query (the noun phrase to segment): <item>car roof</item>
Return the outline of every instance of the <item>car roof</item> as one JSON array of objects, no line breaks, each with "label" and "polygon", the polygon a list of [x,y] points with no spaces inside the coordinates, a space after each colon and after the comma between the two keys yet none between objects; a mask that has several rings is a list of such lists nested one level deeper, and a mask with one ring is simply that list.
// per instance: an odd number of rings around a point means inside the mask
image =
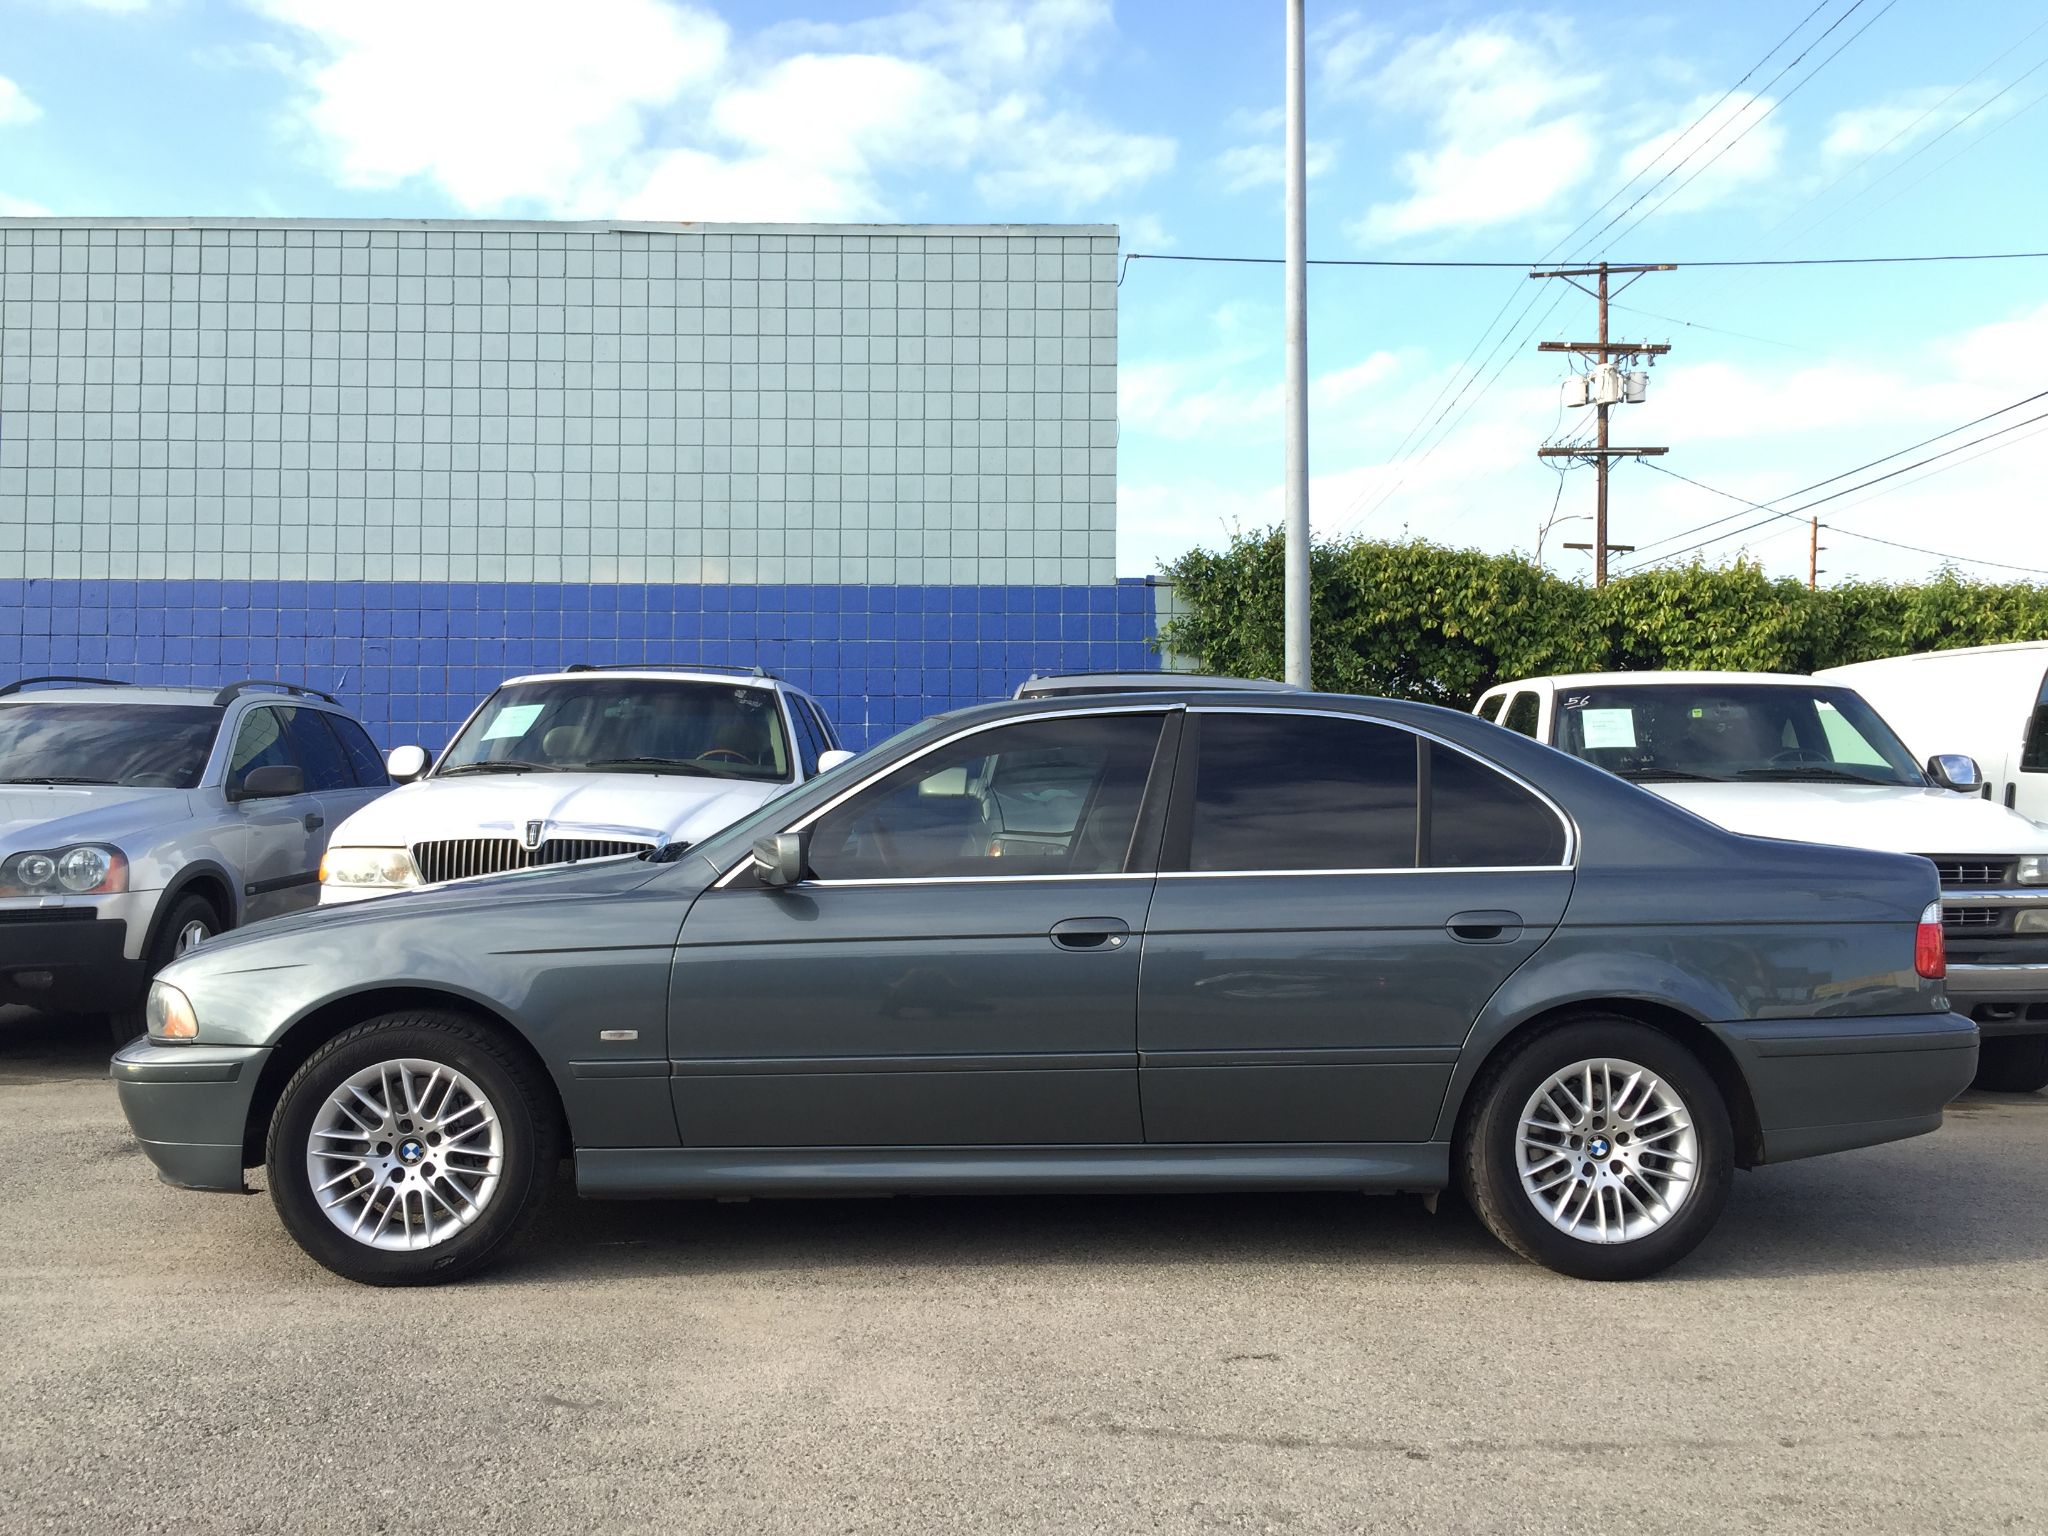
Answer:
[{"label": "car roof", "polygon": [[0,705],[25,702],[70,704],[83,703],[115,703],[123,705],[159,706],[164,705],[211,706],[218,689],[209,687],[120,686],[114,688],[98,687],[38,689],[11,694],[0,700]]},{"label": "car roof", "polygon": [[1034,674],[1021,684],[1016,696],[1021,698],[1055,690],[1074,692],[1125,690],[1153,691],[1158,690],[1232,690],[1278,692],[1300,692],[1291,685],[1271,680],[1187,673],[1129,670],[1117,671]]},{"label": "car roof", "polygon": [[795,685],[770,674],[736,667],[731,669],[712,667],[607,667],[585,666],[570,670],[517,676],[506,679],[500,687],[542,682],[575,682],[609,679],[722,683],[771,688],[780,687],[803,691]]},{"label": "car roof", "polygon": [[1561,674],[1520,679],[1504,682],[1487,691],[1489,695],[1505,689],[1522,688],[1551,689],[1605,686],[1645,686],[1684,683],[1740,684],[1782,686],[1814,683],[1818,680],[1806,674],[1715,670],[1675,670]]}]

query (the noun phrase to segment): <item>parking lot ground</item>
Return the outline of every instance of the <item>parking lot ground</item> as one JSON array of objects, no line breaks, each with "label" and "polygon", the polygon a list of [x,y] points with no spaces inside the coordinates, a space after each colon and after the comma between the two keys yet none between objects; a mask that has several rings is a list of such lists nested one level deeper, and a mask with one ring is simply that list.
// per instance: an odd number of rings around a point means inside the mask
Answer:
[{"label": "parking lot ground", "polygon": [[1556,1278],[1507,1255],[1452,1200],[1433,1218],[1418,1201],[1318,1195],[593,1205],[563,1195],[516,1260],[459,1289],[379,1293],[331,1278],[289,1244],[266,1199],[179,1193],[159,1183],[124,1131],[97,1037],[23,1012],[0,1015],[0,1531],[266,1532],[1195,1530],[1828,1531],[2028,1530],[2048,1527],[2048,1097],[1967,1096],[1933,1138],[1741,1176],[1720,1231],[1680,1270],[1654,1282],[1604,1287]]}]

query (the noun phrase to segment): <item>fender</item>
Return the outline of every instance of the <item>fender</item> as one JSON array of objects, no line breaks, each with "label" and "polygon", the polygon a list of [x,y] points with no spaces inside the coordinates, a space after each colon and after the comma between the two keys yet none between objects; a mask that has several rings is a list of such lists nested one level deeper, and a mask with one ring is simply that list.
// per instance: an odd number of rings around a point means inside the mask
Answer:
[{"label": "fender", "polygon": [[167,913],[185,891],[197,881],[210,876],[227,894],[228,911],[223,914],[228,928],[240,927],[242,919],[242,897],[239,879],[221,863],[209,858],[185,863],[164,887],[155,905],[142,954],[147,955],[159,936]]}]

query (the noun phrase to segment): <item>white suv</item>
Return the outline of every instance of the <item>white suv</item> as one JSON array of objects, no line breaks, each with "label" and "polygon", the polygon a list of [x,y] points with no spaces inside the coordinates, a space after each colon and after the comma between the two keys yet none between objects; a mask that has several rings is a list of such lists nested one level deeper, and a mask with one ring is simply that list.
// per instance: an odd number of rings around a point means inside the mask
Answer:
[{"label": "white suv", "polygon": [[1481,696],[1474,713],[1622,776],[1732,831],[1758,836],[1923,855],[1935,864],[1941,887],[1949,1000],[1977,1022],[1983,1036],[1977,1086],[2024,1093],[2048,1086],[2048,828],[1981,796],[1982,774],[1967,755],[1934,756],[1923,766],[1856,690],[1828,679],[1786,674],[1672,671],[1540,677],[1501,685]]},{"label": "white suv", "polygon": [[690,845],[796,784],[850,757],[811,696],[759,669],[573,666],[563,673],[513,678],[480,704],[432,768],[422,748],[401,746],[389,755],[390,775],[404,785],[337,827],[321,869],[321,903],[332,904],[455,880],[598,858],[632,856]]}]

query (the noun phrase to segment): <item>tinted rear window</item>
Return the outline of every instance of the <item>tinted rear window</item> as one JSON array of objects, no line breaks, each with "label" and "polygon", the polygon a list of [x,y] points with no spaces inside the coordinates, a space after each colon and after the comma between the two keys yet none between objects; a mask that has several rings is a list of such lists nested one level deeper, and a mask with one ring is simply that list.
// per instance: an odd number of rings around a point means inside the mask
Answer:
[{"label": "tinted rear window", "polygon": [[385,763],[365,729],[352,718],[324,713],[321,717],[333,728],[354,771],[356,783],[360,786],[386,787],[390,782]]},{"label": "tinted rear window", "polygon": [[1560,864],[1565,854],[1565,830],[1558,816],[1540,799],[1500,773],[1470,757],[1438,744],[1431,745],[1429,864],[1440,867],[1525,866]]},{"label": "tinted rear window", "polygon": [[304,772],[306,789],[313,791],[335,790],[354,787],[355,777],[339,740],[325,725],[319,711],[298,707],[281,709],[294,753]]},{"label": "tinted rear window", "polygon": [[1329,717],[1224,713],[1201,715],[1189,840],[1189,868],[1202,871],[1406,868],[1415,864],[1417,783],[1415,737],[1404,731],[1375,723]]}]

